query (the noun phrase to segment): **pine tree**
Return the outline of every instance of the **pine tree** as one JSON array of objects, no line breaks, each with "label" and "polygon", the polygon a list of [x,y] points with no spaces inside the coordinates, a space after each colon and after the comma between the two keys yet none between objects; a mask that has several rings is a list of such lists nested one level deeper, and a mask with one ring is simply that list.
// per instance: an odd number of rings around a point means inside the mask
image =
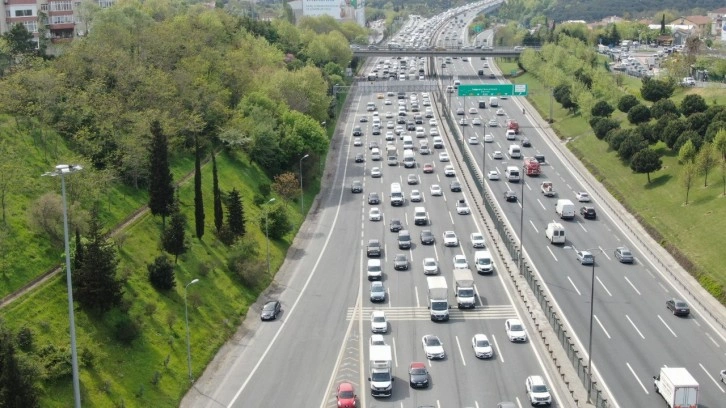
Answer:
[{"label": "pine tree", "polygon": [[235,188],[228,194],[228,226],[231,233],[237,237],[244,236],[246,232],[245,223],[243,203],[242,202],[240,193]]},{"label": "pine tree", "polygon": [[162,222],[165,223],[165,218],[170,214],[172,205],[174,198],[174,191],[173,180],[168,161],[168,144],[166,135],[162,131],[160,123],[155,120],[151,125],[152,142],[150,147],[149,164],[150,173],[149,190],[149,207],[152,215],[162,215]]},{"label": "pine tree", "polygon": [[83,245],[83,260],[79,268],[73,271],[74,295],[80,304],[96,311],[103,312],[121,303],[123,292],[123,286],[121,281],[116,277],[118,261],[116,250],[112,243],[108,241],[103,231],[97,209],[93,209],[91,217],[87,242]]},{"label": "pine tree", "polygon": [[147,264],[148,276],[150,282],[157,290],[164,291],[171,290],[176,285],[175,278],[174,267],[169,260],[167,256],[162,254],[155,259],[153,263]]},{"label": "pine tree", "polygon": [[73,270],[78,269],[82,265],[83,261],[83,250],[82,241],[79,229],[76,229],[75,244],[75,250],[73,260]]},{"label": "pine tree", "polygon": [[178,256],[185,253],[187,249],[185,232],[186,224],[186,217],[181,212],[179,206],[178,197],[172,205],[172,211],[170,215],[170,223],[164,230],[162,234],[162,245],[165,251],[175,256],[174,263],[176,264],[178,260]]},{"label": "pine tree", "polygon": [[666,33],[665,14],[664,13],[662,16],[660,31],[661,36],[662,35],[665,35]]},{"label": "pine tree", "polygon": [[218,172],[217,168],[216,159],[214,152],[212,150],[213,178],[213,192],[214,222],[216,229],[219,234],[223,226],[224,218],[222,202],[222,195],[221,191],[219,187],[218,176]]},{"label": "pine tree", "polygon": [[13,334],[4,325],[0,320],[0,406],[10,408],[34,408],[39,406],[39,390],[35,382],[40,374],[32,365],[25,363],[21,356],[17,351]]},{"label": "pine tree", "polygon": [[201,160],[201,149],[197,139],[195,142],[195,164],[194,183],[195,187],[194,191],[195,217],[195,230],[197,238],[201,240],[204,234],[204,226],[205,218],[203,198],[202,185]]}]

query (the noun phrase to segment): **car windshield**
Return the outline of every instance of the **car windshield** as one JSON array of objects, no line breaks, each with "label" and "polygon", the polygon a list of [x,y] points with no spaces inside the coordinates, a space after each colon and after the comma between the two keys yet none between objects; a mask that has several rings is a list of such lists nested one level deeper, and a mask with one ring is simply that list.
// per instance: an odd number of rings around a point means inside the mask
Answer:
[{"label": "car windshield", "polygon": [[426,345],[429,346],[438,346],[440,345],[440,341],[435,337],[427,337],[426,341]]},{"label": "car windshield", "polygon": [[491,263],[491,260],[488,258],[481,258],[478,260],[478,264],[481,265],[487,265]]},{"label": "car windshield", "polygon": [[677,301],[676,303],[675,301],[675,306],[679,308],[686,308],[689,306],[684,302]]},{"label": "car windshield", "polygon": [[621,254],[624,256],[631,256],[631,252],[627,250],[623,250],[622,252],[621,250]]},{"label": "car windshield", "polygon": [[435,261],[426,261],[425,264],[425,266],[434,266],[436,265]]},{"label": "car windshield", "polygon": [[376,382],[385,382],[390,381],[391,377],[389,372],[385,371],[381,372],[375,372],[371,373],[371,381]]},{"label": "car windshield", "polygon": [[269,303],[265,305],[264,306],[263,310],[270,311],[270,310],[274,310],[275,306],[275,304],[273,303]]},{"label": "car windshield", "polygon": [[476,343],[476,347],[487,347],[489,346],[489,342],[486,340],[478,340]]},{"label": "car windshield", "polygon": [[347,391],[341,391],[339,395],[340,398],[346,399],[350,399],[354,397],[354,392],[349,390],[345,390]]},{"label": "car windshield", "polygon": [[383,322],[385,322],[385,317],[381,316],[374,316],[373,321],[378,323]]},{"label": "car windshield", "polygon": [[521,331],[523,330],[521,325],[517,324],[514,324],[510,326],[510,330],[513,331]]},{"label": "car windshield", "polygon": [[534,385],[532,388],[532,392],[537,393],[543,393],[547,392],[547,387],[543,385]]},{"label": "car windshield", "polygon": [[417,375],[425,375],[426,373],[426,369],[422,367],[420,368],[411,368],[410,370],[410,374]]}]

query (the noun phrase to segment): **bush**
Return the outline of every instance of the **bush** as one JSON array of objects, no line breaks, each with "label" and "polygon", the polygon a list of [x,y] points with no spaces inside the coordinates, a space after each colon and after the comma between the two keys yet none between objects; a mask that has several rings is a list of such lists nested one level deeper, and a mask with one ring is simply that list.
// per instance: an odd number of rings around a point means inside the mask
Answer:
[{"label": "bush", "polygon": [[175,277],[174,266],[166,255],[161,255],[156,258],[152,264],[147,264],[148,278],[154,288],[161,291],[167,291],[175,287]]},{"label": "bush", "polygon": [[46,378],[53,380],[58,380],[72,377],[72,370],[71,353],[69,349],[64,347],[59,347],[53,344],[46,344],[38,350],[37,356],[38,356],[40,365],[44,368]]},{"label": "bush", "polygon": [[117,341],[124,345],[129,345],[137,338],[138,338],[141,332],[141,328],[139,324],[127,314],[120,313],[120,311],[110,312],[110,320],[114,337]]},{"label": "bush", "polygon": [[632,133],[630,129],[618,129],[610,132],[608,134],[607,140],[610,148],[614,151],[619,151],[620,146],[623,141],[630,137]]},{"label": "bush", "polygon": [[627,115],[629,122],[636,125],[642,123],[648,122],[651,117],[650,110],[645,105],[639,104],[634,106],[629,110]]},{"label": "bush", "polygon": [[635,132],[631,132],[620,144],[617,151],[619,156],[625,161],[629,161],[635,153],[643,149],[648,147],[648,143],[642,137],[639,133]]},{"label": "bush", "polygon": [[696,151],[700,150],[700,149],[703,144],[703,138],[699,134],[692,130],[687,130],[680,135],[677,139],[673,147],[673,151],[680,151],[681,147],[688,141],[691,141]]},{"label": "bush", "polygon": [[671,97],[675,88],[672,83],[668,81],[655,79],[648,77],[643,77],[640,93],[642,97],[647,101],[654,102]]},{"label": "bush", "polygon": [[607,118],[601,118],[596,125],[593,130],[597,138],[601,140],[604,139],[611,130],[618,129],[620,126],[619,122],[613,119]]},{"label": "bush", "polygon": [[263,196],[263,200],[271,194],[271,184],[269,183],[262,183],[258,185],[258,187],[259,193]]},{"label": "bush", "polygon": [[633,95],[628,94],[621,97],[618,103],[618,110],[619,110],[624,113],[627,113],[631,108],[639,103],[638,99]]},{"label": "bush", "polygon": [[602,117],[593,115],[589,120],[588,122],[591,128],[594,130],[598,123],[603,119]]},{"label": "bush", "polygon": [[267,275],[267,262],[258,259],[252,258],[247,259],[237,255],[228,262],[228,267],[230,271],[234,273],[245,286],[252,289],[256,288],[260,288],[269,281]]},{"label": "bush", "polygon": [[653,104],[650,108],[651,116],[655,119],[659,119],[665,115],[670,113],[676,116],[680,116],[680,112],[673,101],[669,99],[661,99]]},{"label": "bush", "polygon": [[614,109],[607,101],[601,100],[597,102],[591,109],[591,115],[595,117],[609,117],[613,113]]},{"label": "bush", "polygon": [[16,340],[18,348],[28,353],[33,347],[34,341],[34,335],[33,330],[26,326],[24,326],[18,331]]},{"label": "bush", "polygon": [[694,113],[699,112],[705,112],[708,108],[708,107],[703,97],[697,94],[690,94],[685,96],[680,105],[680,109],[683,115],[687,117]]}]

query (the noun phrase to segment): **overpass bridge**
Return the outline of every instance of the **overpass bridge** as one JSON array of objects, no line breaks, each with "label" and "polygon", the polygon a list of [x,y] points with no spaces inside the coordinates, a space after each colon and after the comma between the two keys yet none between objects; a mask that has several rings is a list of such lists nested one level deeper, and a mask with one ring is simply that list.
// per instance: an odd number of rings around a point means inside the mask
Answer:
[{"label": "overpass bridge", "polygon": [[[526,49],[522,47],[491,47],[487,49],[469,49],[455,48],[445,49],[441,48],[421,49],[402,48],[392,49],[367,47],[369,48],[353,48],[352,51],[354,57],[396,57],[400,56],[423,57],[513,57],[517,58]],[[538,50],[539,47],[526,48],[531,49]]]}]

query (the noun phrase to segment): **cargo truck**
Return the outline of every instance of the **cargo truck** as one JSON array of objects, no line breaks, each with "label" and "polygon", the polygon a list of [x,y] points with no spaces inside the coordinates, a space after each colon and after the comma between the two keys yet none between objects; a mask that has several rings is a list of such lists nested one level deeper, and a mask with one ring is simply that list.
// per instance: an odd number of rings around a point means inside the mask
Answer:
[{"label": "cargo truck", "polygon": [[458,309],[468,308],[475,308],[476,300],[473,275],[470,269],[454,269],[453,274],[455,285],[455,295],[457,299]]},{"label": "cargo truck", "polygon": [[519,125],[517,121],[513,119],[508,119],[507,122],[507,128],[508,130],[512,130],[516,133],[514,134],[519,134],[520,130]]},{"label": "cargo truck", "polygon": [[449,317],[448,289],[445,277],[441,276],[427,277],[428,289],[428,308],[430,312],[430,318],[434,321],[448,321]]},{"label": "cargo truck", "polygon": [[392,354],[390,345],[385,344],[379,345],[375,345],[371,344],[369,348],[370,360],[369,365],[369,375],[368,379],[370,383],[372,397],[390,397],[392,394],[392,389],[394,378],[392,374]]},{"label": "cargo truck", "polygon": [[528,176],[539,176],[541,171],[540,164],[535,158],[531,157],[525,157],[523,164],[523,169],[524,173]]},{"label": "cargo truck", "polygon": [[659,394],[664,398],[669,408],[697,408],[699,393],[699,385],[691,374],[685,368],[669,367],[662,367],[658,375],[653,377],[655,390]]},{"label": "cargo truck", "polygon": [[544,195],[548,197],[553,197],[557,194],[556,193],[553,187],[553,183],[550,181],[545,181],[541,183],[541,190]]}]

